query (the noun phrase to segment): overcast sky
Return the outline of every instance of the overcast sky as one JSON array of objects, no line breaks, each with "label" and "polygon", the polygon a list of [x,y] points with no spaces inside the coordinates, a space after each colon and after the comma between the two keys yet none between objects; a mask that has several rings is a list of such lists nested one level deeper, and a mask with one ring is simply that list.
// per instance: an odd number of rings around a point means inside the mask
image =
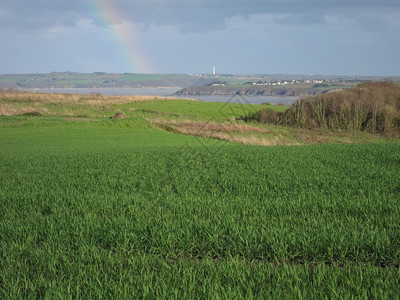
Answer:
[{"label": "overcast sky", "polygon": [[249,74],[379,75],[400,76],[400,0],[175,0],[0,0],[0,73],[41,73],[53,71],[139,73],[210,73],[215,65],[218,73]]}]

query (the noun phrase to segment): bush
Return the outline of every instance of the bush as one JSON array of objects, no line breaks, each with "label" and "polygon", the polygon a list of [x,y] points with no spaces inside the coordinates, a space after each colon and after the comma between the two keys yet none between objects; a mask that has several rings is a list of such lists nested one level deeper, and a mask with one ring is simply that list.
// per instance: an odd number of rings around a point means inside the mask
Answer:
[{"label": "bush", "polygon": [[396,83],[384,81],[382,82],[373,82],[363,83],[354,88],[348,90],[332,92],[301,99],[295,102],[288,110],[283,113],[277,113],[270,110],[264,109],[259,112],[255,119],[261,123],[285,124],[309,128],[343,129],[347,130],[390,133],[395,132],[399,133],[400,125],[400,85]]}]

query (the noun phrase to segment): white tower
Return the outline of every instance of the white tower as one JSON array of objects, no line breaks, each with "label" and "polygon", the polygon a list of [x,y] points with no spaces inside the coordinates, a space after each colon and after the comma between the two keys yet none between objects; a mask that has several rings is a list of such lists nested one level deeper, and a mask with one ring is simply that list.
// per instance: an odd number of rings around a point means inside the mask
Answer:
[{"label": "white tower", "polygon": [[215,66],[213,66],[212,71],[212,75],[215,76],[216,76],[216,70]]}]

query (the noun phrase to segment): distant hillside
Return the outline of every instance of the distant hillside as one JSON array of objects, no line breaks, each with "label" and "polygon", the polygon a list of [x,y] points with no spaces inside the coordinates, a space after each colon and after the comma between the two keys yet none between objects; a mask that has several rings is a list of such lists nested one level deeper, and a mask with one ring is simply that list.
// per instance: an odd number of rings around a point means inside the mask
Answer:
[{"label": "distant hillside", "polygon": [[86,74],[67,72],[54,72],[46,74],[29,74],[7,75],[0,75],[0,88],[19,88],[23,89],[38,88],[117,88],[174,87],[186,87],[196,85],[205,85],[212,81],[212,77],[202,76],[194,76],[179,74],[129,74],[131,73],[119,74],[97,72],[90,74]]}]

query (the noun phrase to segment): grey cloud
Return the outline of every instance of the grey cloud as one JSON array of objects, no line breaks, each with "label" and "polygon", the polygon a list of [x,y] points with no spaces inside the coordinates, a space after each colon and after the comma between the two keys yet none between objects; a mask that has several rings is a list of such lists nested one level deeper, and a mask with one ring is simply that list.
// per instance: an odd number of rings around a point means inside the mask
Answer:
[{"label": "grey cloud", "polygon": [[368,31],[372,31],[383,30],[389,26],[389,22],[379,15],[377,16],[373,14],[368,14],[370,15],[359,15],[354,18],[355,22],[362,28]]},{"label": "grey cloud", "polygon": [[293,14],[275,19],[275,20],[278,24],[293,25],[311,25],[325,23],[326,21],[325,16],[320,13],[316,13],[312,14],[308,13],[306,14]]},{"label": "grey cloud", "polygon": [[[218,1],[212,0],[109,0],[92,0],[102,3],[108,3],[119,11],[123,17],[136,23],[163,25],[174,25],[184,32],[198,32],[223,28],[226,19],[236,16],[248,16],[254,14],[268,14],[272,13],[283,14],[288,14],[288,17],[277,19],[278,24],[312,24],[325,22],[323,14],[352,13],[356,19],[359,12],[369,7],[376,9],[400,9],[400,2],[396,0],[345,0],[326,1],[316,0],[255,0],[251,1],[245,0],[222,0]],[[92,18],[99,27],[102,23],[99,15],[91,9],[91,0],[65,0],[1,0],[0,9],[7,15],[0,17],[0,23],[22,29],[41,29],[59,24],[66,26],[74,26],[81,19]]]}]

